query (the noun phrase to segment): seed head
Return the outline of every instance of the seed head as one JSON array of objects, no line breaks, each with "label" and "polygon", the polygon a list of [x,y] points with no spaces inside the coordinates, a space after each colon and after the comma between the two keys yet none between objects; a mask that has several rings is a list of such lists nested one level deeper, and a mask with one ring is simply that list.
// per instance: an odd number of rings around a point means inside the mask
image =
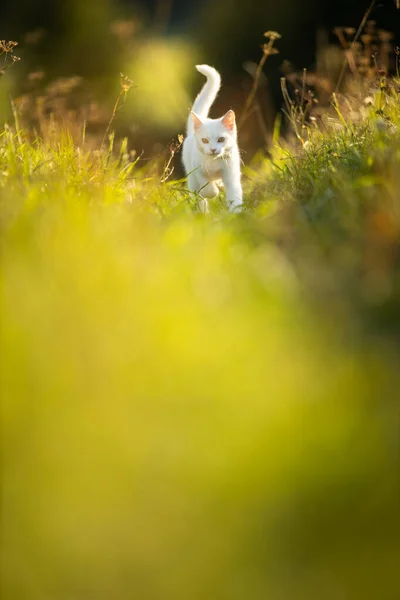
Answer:
[{"label": "seed head", "polygon": [[268,38],[269,40],[274,41],[280,39],[281,39],[282,36],[277,32],[275,31],[268,31],[264,33],[264,37]]},{"label": "seed head", "polygon": [[120,81],[122,90],[126,93],[129,91],[133,84],[133,81],[125,75],[122,73],[120,73]]},{"label": "seed head", "polygon": [[12,53],[14,49],[18,44],[18,42],[14,41],[10,41],[0,40],[0,49],[2,52],[3,53]]}]

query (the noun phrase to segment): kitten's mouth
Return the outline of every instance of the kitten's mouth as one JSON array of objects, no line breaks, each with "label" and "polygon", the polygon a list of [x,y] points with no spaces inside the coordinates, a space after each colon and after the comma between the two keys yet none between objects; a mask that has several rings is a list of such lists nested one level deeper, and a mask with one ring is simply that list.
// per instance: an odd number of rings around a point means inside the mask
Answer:
[{"label": "kitten's mouth", "polygon": [[213,153],[206,149],[200,148],[199,147],[200,152],[206,157],[215,159],[222,158],[225,154],[224,150],[221,151],[217,153]]}]

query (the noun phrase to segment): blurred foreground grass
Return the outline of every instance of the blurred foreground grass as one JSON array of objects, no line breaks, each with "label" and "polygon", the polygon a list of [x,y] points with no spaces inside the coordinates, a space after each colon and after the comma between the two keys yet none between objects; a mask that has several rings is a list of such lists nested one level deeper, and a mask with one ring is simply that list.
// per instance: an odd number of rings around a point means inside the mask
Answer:
[{"label": "blurred foreground grass", "polygon": [[399,200],[399,98],[388,96],[383,119],[371,108],[357,124],[335,122],[328,132],[310,131],[308,144],[297,152],[276,148],[272,162],[264,160],[246,170],[247,211],[234,218],[216,201],[213,218],[203,219],[181,181],[161,183],[156,171],[133,165],[123,145],[119,156],[75,147],[66,133],[30,143],[23,132],[5,128],[0,140],[1,239],[1,348],[2,452],[1,589],[4,600],[234,599],[309,600],[396,600],[399,592],[399,432],[398,428]]}]

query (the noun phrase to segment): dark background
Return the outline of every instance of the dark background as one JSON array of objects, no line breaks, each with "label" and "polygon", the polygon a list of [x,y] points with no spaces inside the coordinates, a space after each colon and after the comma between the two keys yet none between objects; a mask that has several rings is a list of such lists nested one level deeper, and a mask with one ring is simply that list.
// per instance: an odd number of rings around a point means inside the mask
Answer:
[{"label": "dark background", "polygon": [[[115,99],[115,90],[112,86],[127,63],[121,60],[128,44],[110,33],[111,22],[133,19],[141,25],[133,32],[134,44],[148,40],[161,39],[164,44],[179,38],[188,40],[195,50],[193,61],[212,64],[222,72],[224,85],[214,111],[225,110],[227,105],[239,111],[251,85],[251,78],[244,68],[245,63],[257,64],[261,56],[260,44],[264,42],[263,33],[267,30],[277,30],[283,37],[278,43],[279,54],[268,59],[264,72],[268,81],[260,91],[260,99],[267,125],[270,129],[276,112],[282,105],[280,82],[283,61],[289,60],[298,71],[305,67],[312,70],[315,66],[318,42],[323,35],[324,43],[339,43],[332,30],[336,26],[349,26],[357,28],[370,4],[370,0],[17,0],[1,0],[0,15],[0,39],[14,39],[19,42],[18,52],[22,59],[18,66],[19,75],[42,69],[46,74],[46,82],[61,76],[79,75],[93,83],[93,94],[99,98],[110,90],[110,107]],[[150,147],[143,138],[159,139],[162,144],[183,127],[190,99],[176,111],[184,114],[163,127],[162,119],[155,125],[142,114],[137,120],[134,133],[142,147]],[[383,0],[375,3],[369,19],[375,19],[378,28],[393,32],[399,46],[400,24],[400,11],[396,7],[396,0]],[[191,66],[189,71],[176,71],[191,99],[202,83]],[[242,142],[246,145],[246,134],[251,139],[258,124],[254,121],[253,130],[244,135]],[[39,42],[32,44],[28,32],[38,33]],[[128,117],[132,123],[133,114],[140,115],[134,106]],[[147,83],[139,81],[139,89],[144,90]],[[155,66],[154,77],[159,76]],[[120,117],[116,125],[123,123]]]},{"label": "dark background", "polygon": [[[267,0],[170,0],[80,0],[2,0],[0,10],[0,39],[19,38],[26,32],[43,26],[49,33],[48,42],[54,52],[69,33],[73,21],[74,5],[86,5],[88,12],[92,12],[93,22],[97,21],[97,14],[108,10],[115,15],[140,14],[148,26],[165,35],[180,33],[189,35],[201,44],[206,58],[217,53],[222,67],[235,71],[242,61],[258,57],[255,41],[267,29],[278,30],[283,36],[281,47],[282,54],[297,62],[299,67],[312,65],[315,53],[316,33],[321,27],[329,32],[336,25],[357,27],[369,5],[370,0]],[[377,2],[371,16],[381,28],[389,29],[398,35],[400,31],[400,14],[396,9],[396,0],[382,0]],[[98,42],[101,42],[101,28],[98,32]],[[88,37],[93,36],[93,31],[88,31]]]}]

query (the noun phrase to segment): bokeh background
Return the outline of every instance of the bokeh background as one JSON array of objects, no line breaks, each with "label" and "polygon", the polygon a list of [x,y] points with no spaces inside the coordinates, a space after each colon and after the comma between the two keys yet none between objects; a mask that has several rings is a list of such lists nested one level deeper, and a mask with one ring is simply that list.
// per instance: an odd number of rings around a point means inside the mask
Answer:
[{"label": "bokeh background", "polygon": [[[252,0],[121,0],[2,0],[0,11],[0,39],[14,39],[20,43],[19,54],[23,60],[13,72],[14,95],[20,95],[24,106],[24,95],[30,94],[42,99],[41,109],[66,114],[79,108],[88,125],[88,133],[103,130],[119,89],[119,73],[123,72],[134,81],[136,87],[129,95],[126,105],[114,125],[118,132],[128,136],[135,149],[149,157],[160,151],[174,135],[184,132],[185,120],[192,101],[203,82],[194,68],[195,63],[210,63],[221,71],[224,85],[214,109],[216,115],[230,107],[240,113],[249,91],[256,66],[260,59],[264,31],[277,30],[283,37],[276,46],[280,53],[268,59],[261,82],[258,96],[265,126],[261,127],[256,115],[249,119],[239,141],[248,160],[258,148],[268,146],[268,137],[273,127],[275,116],[282,106],[280,76],[306,68],[310,71],[325,71],[335,79],[342,56],[329,54],[329,49],[341,47],[333,30],[336,26],[357,28],[370,3],[363,0],[325,0],[283,0],[279,2]],[[376,21],[376,28],[398,34],[400,26],[395,0],[383,0],[374,6],[369,18]],[[31,118],[35,112],[30,104],[26,111]],[[3,101],[4,111],[10,103]]]},{"label": "bokeh background", "polygon": [[[400,282],[400,120],[397,81],[368,68],[376,37],[378,61],[393,60],[400,13],[394,0],[375,2],[369,19],[376,21],[360,49],[369,53],[361,76],[355,68],[334,113],[328,102],[344,58],[334,27],[358,28],[369,0],[124,0],[0,0],[0,39],[16,40],[19,60],[0,79],[0,260],[0,357],[1,443],[0,596],[4,600],[398,600],[400,596],[400,442],[399,438]],[[278,53],[268,58],[257,96],[263,120],[252,114],[241,131],[246,209],[242,215],[230,215],[218,200],[209,219],[196,212],[196,203],[173,172],[167,181],[152,165],[183,129],[192,100],[203,82],[193,65],[206,61],[221,70],[224,85],[212,113],[216,115],[232,106],[240,115],[268,29],[279,31]],[[328,112],[320,129],[303,124],[308,140],[282,137],[269,161],[270,138],[282,106],[280,76],[305,69],[326,86],[318,98]],[[135,82],[111,126],[116,130],[115,145],[100,144],[120,89],[120,71]]]}]

